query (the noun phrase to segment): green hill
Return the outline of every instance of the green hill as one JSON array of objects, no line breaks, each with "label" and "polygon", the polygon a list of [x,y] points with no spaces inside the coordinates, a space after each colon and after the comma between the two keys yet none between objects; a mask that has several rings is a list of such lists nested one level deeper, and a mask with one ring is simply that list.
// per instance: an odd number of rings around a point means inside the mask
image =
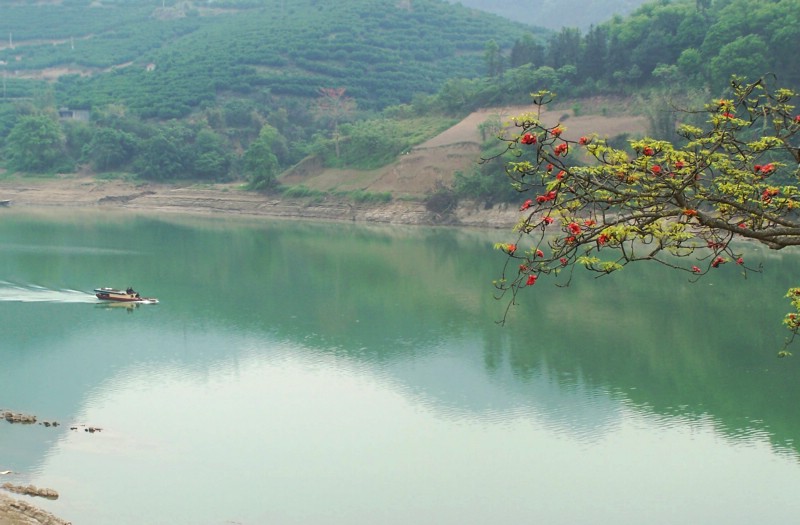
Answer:
[{"label": "green hill", "polygon": [[530,28],[494,16],[436,0],[292,0],[164,2],[148,0],[113,1],[65,0],[54,5],[23,1],[0,9],[0,34],[10,34],[15,47],[0,50],[8,78],[35,77],[44,70],[59,68],[66,74],[57,85],[59,102],[66,106],[88,108],[121,103],[140,116],[165,118],[182,117],[201,104],[214,104],[220,95],[255,97],[281,96],[315,98],[320,87],[343,87],[362,109],[375,109],[410,101],[415,93],[435,93],[448,78],[481,76],[484,72],[484,46],[492,39],[507,49]]}]

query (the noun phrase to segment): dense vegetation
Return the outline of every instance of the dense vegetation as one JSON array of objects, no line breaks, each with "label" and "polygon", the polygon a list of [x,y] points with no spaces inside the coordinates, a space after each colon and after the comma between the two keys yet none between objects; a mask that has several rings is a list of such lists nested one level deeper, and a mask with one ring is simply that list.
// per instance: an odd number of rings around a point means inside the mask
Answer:
[{"label": "dense vegetation", "polygon": [[[51,5],[30,0],[0,6],[0,35],[9,34],[9,42],[0,46],[0,60],[3,70],[0,129],[7,169],[48,173],[86,163],[99,171],[132,173],[150,179],[223,180],[240,177],[261,188],[274,187],[277,174],[309,154],[320,155],[331,165],[369,168],[381,165],[474,108],[530,101],[529,93],[548,88],[564,99],[601,94],[618,94],[638,98],[650,113],[654,135],[662,138],[674,133],[674,119],[666,109],[665,100],[705,99],[708,93],[723,94],[733,73],[755,77],[773,71],[788,88],[800,85],[800,59],[792,51],[800,30],[799,0],[661,0],[643,5],[627,18],[619,16],[585,31],[568,27],[552,34],[439,0],[223,0],[187,2],[152,0],[66,0]],[[456,192],[492,201],[509,199],[511,193],[499,183],[500,169],[484,166],[457,179]],[[59,107],[90,111],[89,121],[58,119]],[[57,70],[57,80],[46,81],[49,70]]]},{"label": "dense vegetation", "polygon": [[[226,0],[183,2],[153,0],[123,1],[67,0],[55,5],[28,1],[0,7],[0,34],[9,34],[8,44],[0,48],[3,71],[3,91],[0,106],[0,138],[5,139],[7,168],[26,171],[67,170],[76,163],[88,163],[98,170],[132,171],[149,179],[195,178],[217,180],[244,175],[258,186],[310,153],[320,153],[332,163],[371,166],[391,161],[393,156],[428,137],[408,130],[420,123],[421,112],[402,106],[434,95],[448,78],[484,76],[484,44],[495,37],[507,48],[530,28],[437,0],[353,0],[346,2],[327,0]],[[41,140],[25,133],[23,117],[31,116],[56,122],[56,107],[91,110],[91,122],[64,122],[43,130],[51,146],[63,145],[65,155],[46,154],[35,162],[22,162]],[[254,170],[254,154],[243,154],[254,143],[271,169]],[[439,116],[437,123],[427,122],[421,128],[435,134],[453,119]],[[342,103],[337,110],[326,103],[325,90],[338,90]],[[61,70],[58,80],[50,85],[42,79],[49,68]],[[417,105],[434,114],[441,114],[428,99]],[[275,162],[264,154],[265,139]],[[21,132],[10,135],[17,124]]]}]

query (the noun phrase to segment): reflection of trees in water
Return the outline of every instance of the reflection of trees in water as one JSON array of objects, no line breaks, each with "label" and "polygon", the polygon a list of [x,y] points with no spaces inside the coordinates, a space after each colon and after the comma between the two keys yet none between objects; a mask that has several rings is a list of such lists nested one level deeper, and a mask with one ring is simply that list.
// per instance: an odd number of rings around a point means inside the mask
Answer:
[{"label": "reflection of trees in water", "polygon": [[800,421],[795,417],[797,400],[800,396],[800,384],[796,380],[798,363],[776,358],[782,339],[775,329],[783,315],[773,299],[775,292],[788,286],[794,259],[770,260],[768,271],[745,280],[731,272],[713,276],[710,280],[693,284],[661,267],[638,267],[612,278],[579,281],[567,289],[543,288],[529,295],[506,327],[515,334],[507,338],[507,345],[487,344],[489,371],[497,367],[497,362],[507,359],[520,381],[537,381],[543,374],[560,381],[567,389],[579,376],[588,390],[609,392],[636,407],[662,415],[700,421],[712,418],[715,429],[737,441],[767,436],[775,449],[798,454],[800,442]]}]

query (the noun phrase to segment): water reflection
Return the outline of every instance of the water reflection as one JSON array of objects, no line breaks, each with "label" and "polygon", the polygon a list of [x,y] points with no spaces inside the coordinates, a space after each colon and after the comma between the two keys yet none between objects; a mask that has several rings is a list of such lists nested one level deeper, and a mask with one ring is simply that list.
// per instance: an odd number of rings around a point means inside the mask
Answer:
[{"label": "water reflection", "polygon": [[[496,238],[482,232],[365,228],[352,226],[130,217],[124,221],[89,216],[56,222],[21,216],[0,225],[0,238],[12,243],[25,232],[27,245],[83,245],[82,250],[14,250],[0,253],[0,276],[29,293],[86,290],[109,283],[133,284],[160,296],[159,306],[117,310],[66,301],[0,301],[0,315],[6,324],[0,346],[0,404],[66,423],[59,430],[7,427],[0,431],[0,464],[23,473],[21,480],[58,488],[63,498],[46,506],[80,523],[349,523],[369,521],[392,523],[585,522],[587,516],[620,523],[706,521],[735,523],[783,521],[800,508],[775,496],[799,485],[796,361],[774,359],[782,334],[765,328],[782,318],[779,300],[797,262],[790,257],[769,260],[767,273],[742,281],[729,272],[690,287],[680,275],[645,265],[600,282],[578,279],[568,290],[542,286],[524,298],[506,328],[495,324],[504,306],[492,300],[490,280],[499,266],[489,247]],[[99,434],[68,430],[75,424],[102,427]],[[678,510],[665,501],[683,501]]]}]

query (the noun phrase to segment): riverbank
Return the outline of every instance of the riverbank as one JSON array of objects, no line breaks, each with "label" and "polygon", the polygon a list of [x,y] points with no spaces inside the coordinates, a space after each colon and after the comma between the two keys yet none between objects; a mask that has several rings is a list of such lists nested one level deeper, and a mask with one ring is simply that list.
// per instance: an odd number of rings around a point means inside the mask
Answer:
[{"label": "riverbank", "polygon": [[10,206],[31,208],[56,207],[135,210],[165,213],[187,213],[191,214],[257,216],[280,218],[430,226],[441,225],[480,228],[511,228],[519,220],[519,212],[514,206],[500,205],[488,209],[481,204],[473,202],[461,202],[451,211],[444,213],[429,211],[421,200],[396,199],[386,202],[357,202],[344,197],[334,197],[286,199],[279,196],[250,191],[236,183],[197,185],[162,184],[154,183],[136,184],[121,180],[106,180],[83,176],[65,176],[53,178],[17,178],[0,180],[0,201],[9,200]]}]

